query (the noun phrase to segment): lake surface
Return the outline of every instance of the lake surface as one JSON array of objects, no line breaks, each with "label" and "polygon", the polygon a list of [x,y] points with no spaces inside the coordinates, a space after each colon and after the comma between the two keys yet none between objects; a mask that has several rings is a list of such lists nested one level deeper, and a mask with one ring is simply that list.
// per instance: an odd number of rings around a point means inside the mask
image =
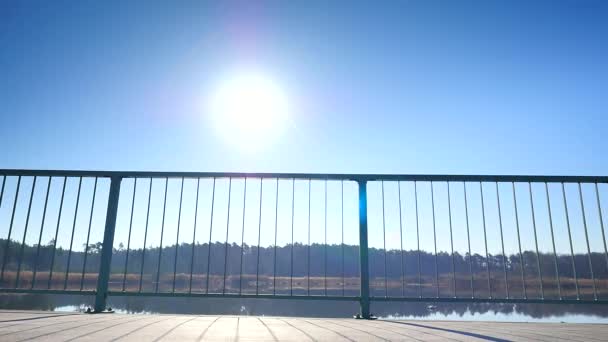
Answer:
[{"label": "lake surface", "polygon": [[[372,311],[376,316],[387,319],[433,320],[497,321],[520,322],[608,323],[608,306],[604,305],[521,304],[445,303],[372,303]],[[357,302],[292,300],[246,299],[196,298],[109,297],[108,303],[116,311],[122,313],[151,313],[206,314],[324,317],[350,317],[359,311]],[[88,296],[13,294],[1,294],[0,299],[0,309],[7,309],[62,311],[83,311],[94,303],[94,297]]]}]

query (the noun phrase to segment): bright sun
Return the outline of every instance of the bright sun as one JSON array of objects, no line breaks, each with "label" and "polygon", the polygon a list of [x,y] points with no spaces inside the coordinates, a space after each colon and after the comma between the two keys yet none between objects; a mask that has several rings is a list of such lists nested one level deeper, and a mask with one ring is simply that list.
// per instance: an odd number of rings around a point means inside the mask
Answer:
[{"label": "bright sun", "polygon": [[258,149],[275,141],[284,127],[287,119],[288,105],[286,96],[281,88],[270,79],[259,74],[249,73],[225,79],[212,94],[209,102],[211,115],[218,132],[223,138],[243,149],[247,150]]}]

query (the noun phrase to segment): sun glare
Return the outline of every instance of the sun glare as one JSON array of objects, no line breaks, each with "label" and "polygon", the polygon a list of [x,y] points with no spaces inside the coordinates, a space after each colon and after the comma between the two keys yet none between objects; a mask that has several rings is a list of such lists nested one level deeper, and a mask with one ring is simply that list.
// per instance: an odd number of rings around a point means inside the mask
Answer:
[{"label": "sun glare", "polygon": [[244,74],[226,79],[222,81],[212,95],[209,102],[211,115],[219,134],[229,142],[245,150],[259,149],[272,143],[278,138],[286,122],[288,107],[287,99],[282,89],[270,79],[259,74]]}]

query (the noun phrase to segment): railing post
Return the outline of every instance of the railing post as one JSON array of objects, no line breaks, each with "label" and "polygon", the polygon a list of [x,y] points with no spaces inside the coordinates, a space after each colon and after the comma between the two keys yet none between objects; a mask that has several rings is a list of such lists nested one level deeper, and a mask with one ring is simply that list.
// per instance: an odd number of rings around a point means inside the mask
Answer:
[{"label": "railing post", "polygon": [[360,314],[362,318],[366,319],[370,318],[369,282],[368,244],[367,219],[367,200],[366,181],[357,181],[359,189],[359,221],[360,265]]},{"label": "railing post", "polygon": [[110,273],[111,269],[111,263],[116,222],[120,188],[122,178],[118,176],[113,176],[111,180],[109,196],[106,217],[104,235],[97,286],[94,312],[103,312],[106,308],[106,303]]}]

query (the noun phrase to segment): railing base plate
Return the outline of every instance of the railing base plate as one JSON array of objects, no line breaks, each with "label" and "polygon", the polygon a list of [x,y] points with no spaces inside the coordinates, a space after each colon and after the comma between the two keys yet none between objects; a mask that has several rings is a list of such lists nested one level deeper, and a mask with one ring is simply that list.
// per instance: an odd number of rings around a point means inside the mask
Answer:
[{"label": "railing base plate", "polygon": [[371,313],[370,317],[366,317],[368,318],[362,316],[362,315],[358,313],[353,316],[354,319],[360,319],[375,320],[378,318],[372,314]]},{"label": "railing base plate", "polygon": [[111,308],[107,308],[106,310],[100,311],[96,311],[92,310],[89,306],[85,312],[87,314],[108,314],[115,313],[115,311]]}]

